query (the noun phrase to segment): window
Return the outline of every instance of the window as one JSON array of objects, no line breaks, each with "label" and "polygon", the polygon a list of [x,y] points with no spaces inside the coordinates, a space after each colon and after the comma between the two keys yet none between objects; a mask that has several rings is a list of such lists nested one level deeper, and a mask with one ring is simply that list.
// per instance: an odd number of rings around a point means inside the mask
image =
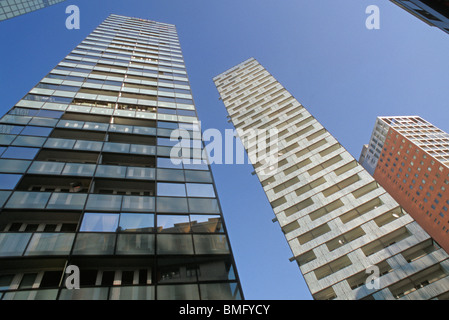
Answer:
[{"label": "window", "polygon": [[23,175],[15,174],[0,174],[0,189],[6,190],[10,190],[14,189],[17,184],[21,178],[22,176]]},{"label": "window", "polygon": [[158,232],[183,233],[187,233],[190,232],[190,221],[188,215],[157,215],[157,228]]},{"label": "window", "polygon": [[124,213],[120,214],[119,230],[125,232],[152,232],[154,227],[154,214]]},{"label": "window", "polygon": [[119,215],[117,214],[113,214],[91,213],[85,213],[83,219],[81,226],[80,231],[87,232],[114,232],[117,230]]},{"label": "window", "polygon": [[212,184],[204,184],[188,183],[186,184],[187,190],[187,196],[192,197],[204,197],[206,198],[211,197],[215,197],[215,192]]},{"label": "window", "polygon": [[8,147],[6,151],[3,153],[2,158],[17,159],[21,159],[30,160],[34,159],[34,158],[39,150],[38,148],[15,147]]},{"label": "window", "polygon": [[157,183],[157,195],[160,196],[176,196],[185,197],[186,195],[186,189],[185,184],[173,183]]}]

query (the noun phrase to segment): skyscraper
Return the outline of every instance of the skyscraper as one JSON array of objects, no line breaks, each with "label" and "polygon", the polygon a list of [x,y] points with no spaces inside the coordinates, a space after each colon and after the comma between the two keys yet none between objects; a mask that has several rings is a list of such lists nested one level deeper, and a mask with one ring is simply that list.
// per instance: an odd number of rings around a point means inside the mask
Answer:
[{"label": "skyscraper", "polygon": [[449,0],[390,0],[394,3],[429,25],[436,27],[449,34]]},{"label": "skyscraper", "polygon": [[252,164],[293,254],[291,260],[297,262],[314,299],[449,299],[449,256],[433,240],[338,142],[263,66],[251,58],[215,77],[214,81],[230,118],[246,148],[245,130],[278,129],[277,141],[269,141],[270,145],[277,143],[278,165],[262,160]]},{"label": "skyscraper", "polygon": [[38,10],[64,1],[66,0],[0,0],[0,21],[8,19],[24,14]]},{"label": "skyscraper", "polygon": [[[213,180],[208,163],[186,159],[181,163],[171,155],[172,147],[178,142],[171,139],[173,130],[182,129],[191,135],[191,143],[200,129],[176,30],[174,25],[112,14],[54,68],[24,97],[18,101],[0,121],[0,299],[241,299],[242,293]],[[71,289],[78,281],[80,289]]]},{"label": "skyscraper", "polygon": [[418,223],[434,238],[439,245],[449,252],[449,152],[449,134],[440,129],[418,116],[405,116],[401,117],[378,117],[368,146],[365,159],[361,162],[363,166],[369,169],[373,176]]}]

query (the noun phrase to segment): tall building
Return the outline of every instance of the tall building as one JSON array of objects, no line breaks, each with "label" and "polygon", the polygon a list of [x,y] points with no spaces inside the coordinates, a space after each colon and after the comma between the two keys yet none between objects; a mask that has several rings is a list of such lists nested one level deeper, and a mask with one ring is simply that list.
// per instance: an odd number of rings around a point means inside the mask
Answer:
[{"label": "tall building", "polygon": [[436,27],[449,34],[449,0],[389,0],[394,3],[429,25]]},{"label": "tall building", "polygon": [[9,19],[24,14],[38,10],[64,1],[66,0],[0,0],[0,21]]},{"label": "tall building", "polygon": [[395,199],[435,240],[443,248],[449,253],[449,134],[436,127],[418,116],[406,116],[402,117],[378,117],[368,147],[365,159],[361,162],[363,166],[369,169],[376,181],[384,187]]},{"label": "tall building", "polygon": [[[178,142],[171,139],[173,131],[181,128],[192,137],[184,147],[190,148],[200,129],[175,26],[168,24],[112,14],[53,69],[0,119],[0,299],[242,299],[242,293],[211,171],[207,162],[185,159],[180,163],[170,152]],[[71,289],[79,279],[80,289]]]},{"label": "tall building", "polygon": [[278,129],[278,140],[269,142],[278,145],[278,164],[264,162],[262,158],[252,164],[293,254],[291,260],[297,262],[314,299],[449,299],[449,257],[418,224],[373,178],[303,106],[266,70],[255,59],[251,58],[215,77],[214,81],[224,104],[240,138],[246,147],[245,131]]}]

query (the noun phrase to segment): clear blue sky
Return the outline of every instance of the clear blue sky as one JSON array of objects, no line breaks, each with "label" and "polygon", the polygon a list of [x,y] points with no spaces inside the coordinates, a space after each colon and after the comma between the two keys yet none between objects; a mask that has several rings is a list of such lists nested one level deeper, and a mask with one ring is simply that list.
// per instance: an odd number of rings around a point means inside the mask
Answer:
[{"label": "clear blue sky", "polygon": [[[368,142],[377,116],[419,115],[449,133],[449,58],[449,36],[438,29],[432,28],[386,0],[281,0],[227,0],[217,1],[195,0],[166,0],[162,1],[136,0],[69,0],[60,4],[0,23],[0,113],[4,114],[99,24],[111,13],[176,24],[198,112],[203,128],[232,128],[226,121],[226,112],[212,80],[214,76],[250,57],[254,57],[272,73],[343,145],[357,159],[362,145]],[[296,264],[288,262],[291,252],[278,225],[270,221],[274,216],[256,176],[251,176],[252,168],[248,165],[213,165],[212,168],[246,299],[311,299],[310,294]],[[71,4],[79,5],[81,13],[81,30],[67,30],[65,26],[65,8]],[[366,7],[372,3],[380,7],[380,30],[369,30],[365,28]]]}]

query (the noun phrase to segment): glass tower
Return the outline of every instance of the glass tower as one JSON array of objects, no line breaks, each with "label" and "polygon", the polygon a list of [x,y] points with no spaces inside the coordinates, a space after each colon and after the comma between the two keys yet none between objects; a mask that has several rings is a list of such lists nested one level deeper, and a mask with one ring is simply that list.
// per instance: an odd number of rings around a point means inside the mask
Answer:
[{"label": "glass tower", "polygon": [[[180,129],[189,134],[187,149],[203,143],[192,143],[200,129],[175,26],[136,18],[111,15],[52,70],[0,120],[0,299],[242,299],[242,293],[209,165],[203,161],[176,161],[170,151],[179,142],[170,138],[175,130]],[[69,266],[76,266],[80,273],[67,272]],[[67,283],[73,284],[80,283],[80,289],[70,289]]]},{"label": "glass tower", "polygon": [[64,1],[66,0],[0,0],[0,21],[16,17],[17,16],[38,10]]},{"label": "glass tower", "polygon": [[[449,257],[417,223],[374,179],[314,117],[262,66],[255,59],[251,58],[215,77],[214,81],[231,120],[242,141],[246,141],[244,132],[255,130],[277,130],[276,139],[266,144],[277,145],[277,163],[260,158],[252,164],[260,181],[293,254],[291,261],[296,261],[302,273],[314,299],[355,299],[374,300],[449,299]],[[252,157],[251,150],[245,146]]]}]

